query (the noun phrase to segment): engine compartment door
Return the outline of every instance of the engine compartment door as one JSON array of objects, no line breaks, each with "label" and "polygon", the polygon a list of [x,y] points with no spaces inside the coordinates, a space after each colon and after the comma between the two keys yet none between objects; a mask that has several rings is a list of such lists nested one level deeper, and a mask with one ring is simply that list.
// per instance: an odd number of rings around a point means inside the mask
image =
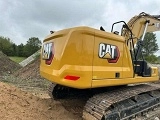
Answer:
[{"label": "engine compartment door", "polygon": [[103,79],[109,79],[122,78],[123,74],[122,76],[123,71],[122,73],[123,65],[122,67],[123,49],[123,44],[122,40],[118,38],[118,35],[115,35],[110,33],[98,31],[96,32],[95,33],[95,40],[94,49],[93,66],[93,78],[94,80]]}]

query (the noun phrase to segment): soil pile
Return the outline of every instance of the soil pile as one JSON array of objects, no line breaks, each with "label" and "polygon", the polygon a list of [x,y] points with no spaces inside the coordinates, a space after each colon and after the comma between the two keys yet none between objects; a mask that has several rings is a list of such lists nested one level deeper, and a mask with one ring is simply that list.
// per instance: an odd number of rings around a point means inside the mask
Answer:
[{"label": "soil pile", "polygon": [[33,61],[33,62],[22,68],[17,71],[13,74],[14,76],[24,80],[25,79],[43,79],[40,75],[39,70],[40,72],[40,67],[39,69],[40,65],[40,59],[38,56],[38,58]]},{"label": "soil pile", "polygon": [[0,76],[8,74],[10,74],[21,68],[21,66],[17,63],[13,61],[3,53],[0,51]]},{"label": "soil pile", "polygon": [[[66,110],[63,106],[61,102],[52,100],[50,99],[44,99],[36,97],[29,93],[21,91],[22,90],[17,89],[17,88],[4,83],[0,82],[0,102],[1,110],[0,108],[1,113],[0,116],[0,120],[37,120],[35,119],[42,120],[64,119],[67,120],[77,120],[81,119],[80,116],[77,115],[72,112]],[[72,107],[67,106],[70,108]]]},{"label": "soil pile", "polygon": [[50,83],[49,81],[45,79],[40,76],[40,59],[38,56],[34,61],[27,65],[28,66],[23,67],[11,75],[11,76],[4,80],[4,82],[12,83],[13,84],[20,88],[24,89],[22,90],[27,90],[27,91],[29,90],[33,92],[40,91],[46,91],[48,90],[48,86]]}]

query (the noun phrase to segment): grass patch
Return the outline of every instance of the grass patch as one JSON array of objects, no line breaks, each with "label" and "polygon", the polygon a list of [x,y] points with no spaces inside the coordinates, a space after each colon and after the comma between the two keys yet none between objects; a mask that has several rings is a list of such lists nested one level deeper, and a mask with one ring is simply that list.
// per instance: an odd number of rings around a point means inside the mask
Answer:
[{"label": "grass patch", "polygon": [[27,58],[25,57],[21,57],[9,56],[9,58],[13,61],[17,63],[19,63],[25,59]]}]

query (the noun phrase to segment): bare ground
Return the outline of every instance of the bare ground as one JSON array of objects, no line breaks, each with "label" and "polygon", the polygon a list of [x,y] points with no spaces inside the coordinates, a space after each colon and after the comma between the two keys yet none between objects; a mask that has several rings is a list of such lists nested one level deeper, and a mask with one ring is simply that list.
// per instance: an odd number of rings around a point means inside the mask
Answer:
[{"label": "bare ground", "polygon": [[21,68],[21,66],[17,63],[16,63],[10,59],[10,58],[0,51],[0,76],[8,74],[10,74],[15,73],[13,72]]},{"label": "bare ground", "polygon": [[68,120],[81,120],[81,114],[83,103],[85,103],[78,99],[68,100],[64,100],[56,101],[51,99],[47,96],[42,96],[46,94],[44,94],[40,91],[38,92],[43,94],[40,94],[42,95],[38,97],[28,92],[23,91],[13,86],[9,85],[5,83],[0,82],[0,112],[1,110],[0,119],[3,120],[33,120],[37,119],[42,120],[52,120],[56,119],[59,120],[63,119]]},{"label": "bare ground", "polygon": [[[6,73],[0,76],[0,109],[1,107],[0,112],[1,112],[0,116],[0,120],[37,120],[35,119],[42,120],[82,120],[82,116],[83,106],[84,106],[87,99],[85,98],[74,98],[62,100],[57,101],[50,98],[47,93],[48,85],[51,83],[39,76],[39,66],[40,62],[39,59],[38,59],[33,62],[25,67],[20,69],[16,72],[15,72],[11,75],[7,75]],[[10,67],[14,69],[14,65],[18,66],[17,65],[9,61],[9,63],[12,63]],[[7,66],[1,62],[0,61],[0,65],[5,68],[4,66]],[[5,72],[3,69],[0,71]]]}]

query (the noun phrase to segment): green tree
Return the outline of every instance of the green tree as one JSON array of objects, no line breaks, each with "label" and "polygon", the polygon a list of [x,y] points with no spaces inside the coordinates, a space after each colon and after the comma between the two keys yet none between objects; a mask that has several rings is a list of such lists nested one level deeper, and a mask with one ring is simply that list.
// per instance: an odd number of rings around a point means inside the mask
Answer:
[{"label": "green tree", "polygon": [[143,41],[143,54],[145,59],[150,62],[154,62],[157,61],[157,57],[153,54],[159,50],[156,37],[156,34],[152,33],[148,33],[150,32],[146,33],[146,34]]},{"label": "green tree", "polygon": [[12,57],[13,56],[17,56],[17,46],[14,42],[11,47],[12,47],[13,51]]},{"label": "green tree", "polygon": [[156,34],[152,33],[148,33],[150,32],[146,33],[146,34],[143,41],[143,50],[144,56],[147,56],[152,55],[159,50],[156,37]]},{"label": "green tree", "polygon": [[154,62],[158,61],[158,57],[152,54],[153,55],[146,56],[145,58],[148,62],[152,63],[156,63]]},{"label": "green tree", "polygon": [[5,54],[9,56],[13,56],[16,55],[16,50],[15,52],[16,45],[8,38],[2,37],[1,35],[0,40],[0,50]]},{"label": "green tree", "polygon": [[21,57],[25,57],[26,56],[24,52],[24,46],[21,42],[21,44],[17,46],[17,56]]},{"label": "green tree", "polygon": [[27,57],[33,54],[38,51],[41,47],[41,40],[40,42],[39,38],[35,37],[30,37],[32,38],[28,38],[30,39],[28,40],[26,45],[24,47],[24,53],[26,57]]}]

